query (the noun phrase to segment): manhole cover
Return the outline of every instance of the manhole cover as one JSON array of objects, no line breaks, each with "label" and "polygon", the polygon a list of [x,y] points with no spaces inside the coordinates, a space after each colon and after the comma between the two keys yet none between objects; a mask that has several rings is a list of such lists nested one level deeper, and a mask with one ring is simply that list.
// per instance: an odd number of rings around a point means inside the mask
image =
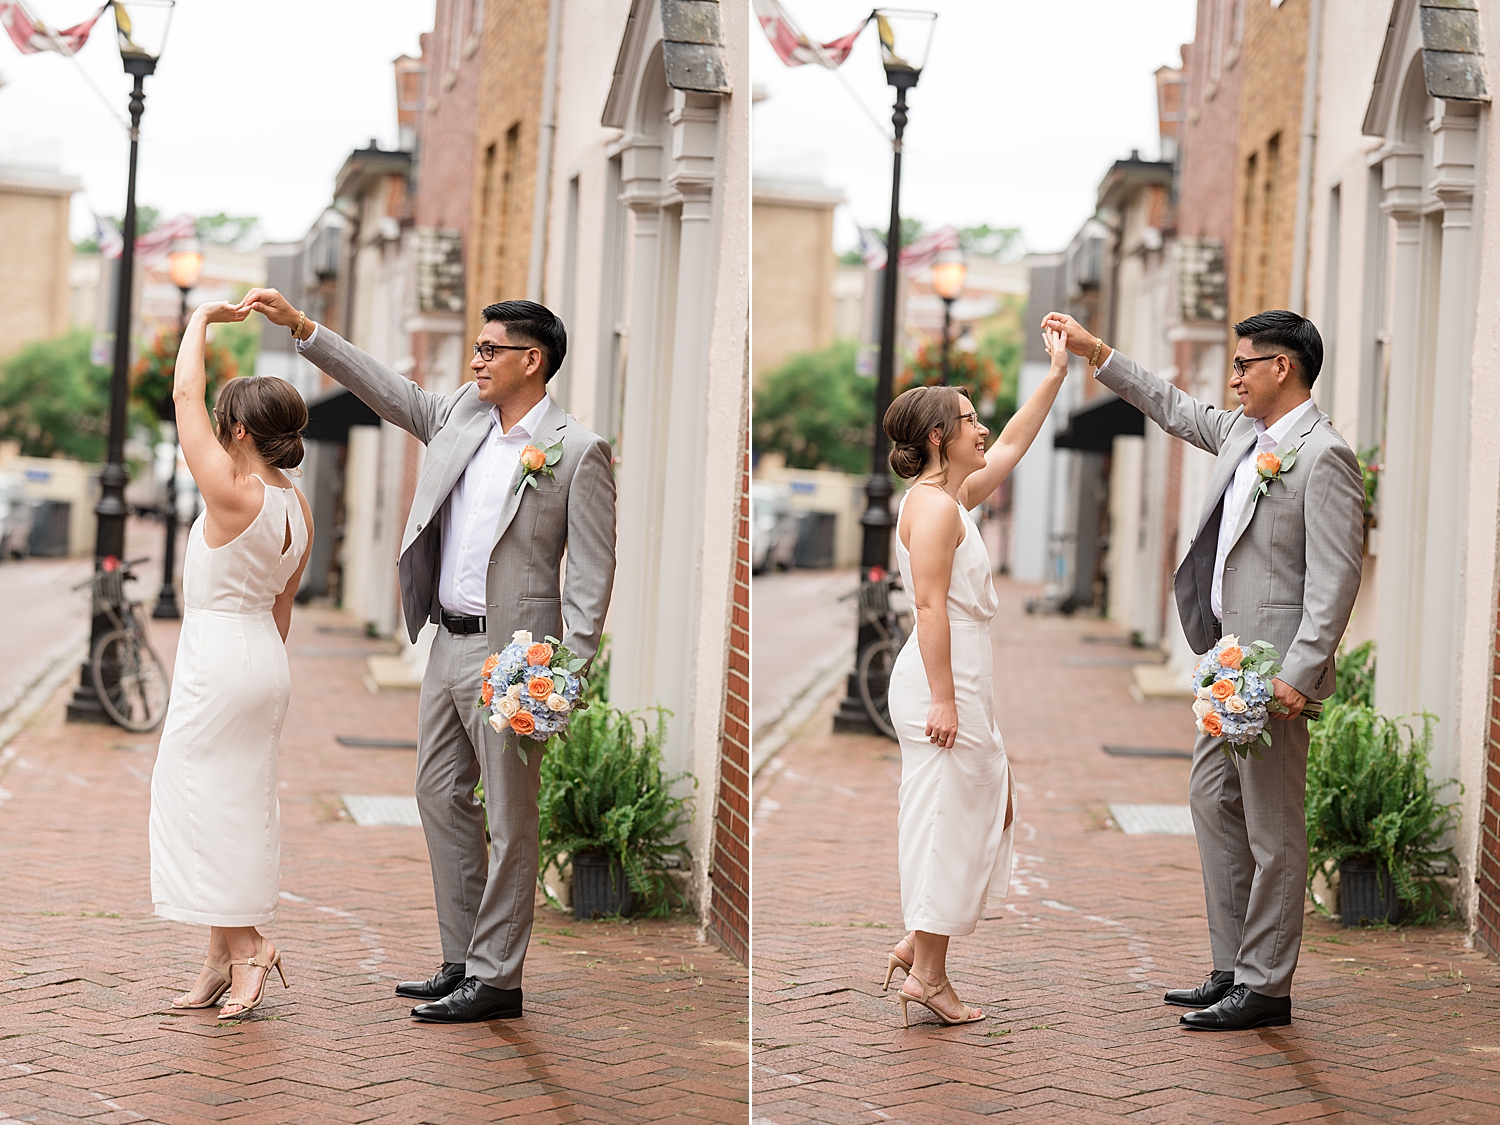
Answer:
[{"label": "manhole cover", "polygon": [[1190,807],[1183,805],[1109,804],[1110,814],[1125,834],[1134,835],[1146,834],[1195,835]]},{"label": "manhole cover", "polygon": [[388,825],[421,827],[421,823],[415,796],[345,795],[341,799],[356,824],[363,826]]}]

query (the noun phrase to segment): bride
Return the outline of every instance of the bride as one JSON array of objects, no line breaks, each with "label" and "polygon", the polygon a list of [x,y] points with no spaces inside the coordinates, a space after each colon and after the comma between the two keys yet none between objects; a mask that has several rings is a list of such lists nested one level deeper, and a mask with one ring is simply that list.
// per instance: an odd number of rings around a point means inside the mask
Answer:
[{"label": "bride", "polygon": [[889,954],[884,988],[898,966],[908,974],[899,994],[905,1027],[909,1001],[927,1006],[945,1025],[981,1021],[982,1012],[961,1002],[946,973],[949,938],[973,933],[982,912],[999,908],[1008,890],[1013,856],[1014,793],[1008,762],[994,715],[991,622],[998,606],[989,559],[972,512],[1009,475],[1035,438],[1066,377],[1069,362],[1062,332],[1046,332],[1043,339],[1051,361],[1048,375],[985,453],[987,432],[968,396],[951,386],[915,387],[896,397],[882,423],[893,444],[889,463],[899,477],[916,480],[906,491],[898,512],[896,552],[901,575],[916,610],[916,627],[894,664],[889,684],[889,706],[902,751],[898,844],[903,916],[910,931]]},{"label": "bride", "polygon": [[208,1008],[223,1000],[220,1018],[238,1017],[259,1005],[271,967],[281,973],[281,953],[255,928],[273,920],[279,895],[280,832],[277,793],[277,750],[290,687],[285,641],[292,605],[312,540],[309,504],[283,473],[301,463],[308,413],[301,395],[286,381],[271,377],[232,378],[218,394],[212,424],[205,404],[204,346],[208,324],[243,321],[250,310],[213,302],[195,310],[179,348],[173,393],[180,445],[206,507],[190,531],[183,569],[184,614],[169,705],[152,778],[150,826],[152,897],[158,917],[211,927],[206,960],[193,989],[173,1002],[173,1008]]}]

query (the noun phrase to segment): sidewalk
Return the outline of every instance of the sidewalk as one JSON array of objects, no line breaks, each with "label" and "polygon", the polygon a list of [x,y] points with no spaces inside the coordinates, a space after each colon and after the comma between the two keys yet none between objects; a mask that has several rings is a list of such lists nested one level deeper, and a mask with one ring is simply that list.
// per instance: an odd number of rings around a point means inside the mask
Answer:
[{"label": "sidewalk", "polygon": [[1187,760],[1106,756],[1100,744],[1179,749],[1192,746],[1192,715],[1179,701],[1134,702],[1128,691],[1131,649],[1102,621],[1026,617],[1020,605],[1027,588],[997,579],[1003,605],[995,626],[997,709],[1018,784],[1017,868],[1007,908],[952,945],[948,968],[962,996],[989,1015],[983,1023],[945,1029],[913,1005],[921,1024],[903,1032],[898,1002],[879,988],[888,948],[902,935],[894,833],[900,761],[893,742],[829,733],[833,702],[760,773],[755,790],[755,1117],[766,1125],[806,1122],[1104,1122],[1124,1118],[1144,1122],[1488,1122],[1500,1120],[1500,966],[1464,948],[1463,933],[1451,927],[1357,932],[1309,917],[1294,993],[1294,1023],[1287,1028],[1225,1034],[1189,1033],[1159,998],[1166,987],[1196,984],[1210,968],[1197,848],[1191,836],[1123,835],[1112,825],[1110,802],[1186,805]]},{"label": "sidewalk", "polygon": [[[284,953],[290,992],[273,981],[265,1004],[243,1023],[219,1023],[212,1012],[172,1013],[168,1003],[195,977],[207,931],[157,920],[151,914],[146,828],[156,737],[62,722],[70,681],[0,757],[0,1120],[187,1123],[356,1122],[744,1122],[747,1083],[745,969],[696,939],[695,921],[580,923],[540,905],[525,978],[527,1015],[518,1020],[458,1026],[416,1025],[392,990],[394,981],[427,975],[440,959],[425,843],[418,827],[358,827],[342,809],[342,794],[411,795],[414,753],[343,747],[336,735],[415,738],[416,693],[369,694],[361,682],[367,654],[385,649],[341,613],[297,609],[289,643],[294,689],[281,749],[282,909],[270,932]],[[162,655],[175,653],[176,622],[154,622]]]}]

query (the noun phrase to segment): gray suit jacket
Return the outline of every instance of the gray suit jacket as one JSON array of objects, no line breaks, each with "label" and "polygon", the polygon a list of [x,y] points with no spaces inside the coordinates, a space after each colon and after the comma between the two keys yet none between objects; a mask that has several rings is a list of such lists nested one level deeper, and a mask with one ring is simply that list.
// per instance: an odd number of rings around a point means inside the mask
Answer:
[{"label": "gray suit jacket", "polygon": [[[1245,644],[1262,640],[1274,645],[1284,660],[1280,678],[1310,699],[1325,699],[1334,691],[1334,659],[1358,591],[1362,573],[1364,496],[1362,475],[1355,455],[1324,413],[1313,411],[1282,443],[1299,449],[1293,466],[1272,482],[1266,495],[1254,492],[1245,507],[1226,558],[1222,590],[1222,634],[1235,634]],[[1210,594],[1223,497],[1236,467],[1257,441],[1253,421],[1239,408],[1229,411],[1201,403],[1116,351],[1098,374],[1099,381],[1146,414],[1169,433],[1218,456],[1193,544],[1173,580],[1184,635],[1196,653],[1204,653],[1216,643]]]},{"label": "gray suit jacket", "polygon": [[[521,472],[507,484],[506,500],[495,530],[486,583],[487,631],[492,650],[498,651],[516,629],[527,629],[538,639],[554,635],[579,656],[591,660],[597,652],[612,591],[615,566],[615,486],[610,445],[553,403],[532,440],[537,446],[562,441],[562,458],[553,468],[555,478],[537,477],[537,487],[514,491]],[[435,395],[403,377],[321,325],[303,356],[362,399],[382,418],[410,432],[428,448],[401,544],[398,570],[405,620],[413,642],[425,621],[438,621],[442,508],[457,481],[490,429],[490,405],[479,400],[476,383],[468,382],[451,395]],[[568,560],[565,582],[559,573],[565,548]]]}]

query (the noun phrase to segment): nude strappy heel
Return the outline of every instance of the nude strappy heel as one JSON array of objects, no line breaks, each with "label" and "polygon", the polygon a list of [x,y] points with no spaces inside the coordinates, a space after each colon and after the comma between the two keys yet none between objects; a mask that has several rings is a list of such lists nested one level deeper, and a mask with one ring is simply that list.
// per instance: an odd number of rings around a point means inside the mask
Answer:
[{"label": "nude strappy heel", "polygon": [[172,1001],[171,1007],[180,1010],[209,1008],[215,1005],[223,995],[231,986],[231,973],[230,962],[215,963],[206,959],[203,966],[221,978],[221,982],[205,1000],[199,1003],[182,1003],[177,1000]]},{"label": "nude strappy heel", "polygon": [[[882,991],[888,990],[893,973],[899,967],[909,974],[913,963],[902,959],[893,949],[888,955],[888,967],[882,987]],[[914,930],[901,939],[914,947]]]},{"label": "nude strappy heel", "polygon": [[[281,953],[279,949],[268,961],[258,959],[259,956],[243,959],[231,960],[228,965],[245,965],[253,967],[261,967],[266,970],[261,979],[255,995],[247,1002],[230,999],[220,1011],[219,1018],[236,1018],[252,1010],[261,1004],[270,970],[274,967],[280,976],[285,988],[289,988],[281,963]],[[232,1007],[238,1008],[233,1012],[228,1011]]]},{"label": "nude strappy heel", "polygon": [[957,994],[953,991],[949,980],[945,977],[935,986],[930,986],[914,972],[908,972],[909,979],[917,982],[923,993],[920,997],[911,996],[903,990],[898,995],[901,1003],[904,1028],[909,1028],[907,1009],[908,1002],[917,1002],[926,1007],[936,1015],[942,1023],[949,1026],[977,1022],[984,1019],[982,1012],[960,1002],[965,1011],[972,1012],[967,1018],[953,1019],[934,1006],[930,1001],[947,989],[952,994],[954,999],[958,1000]]}]

